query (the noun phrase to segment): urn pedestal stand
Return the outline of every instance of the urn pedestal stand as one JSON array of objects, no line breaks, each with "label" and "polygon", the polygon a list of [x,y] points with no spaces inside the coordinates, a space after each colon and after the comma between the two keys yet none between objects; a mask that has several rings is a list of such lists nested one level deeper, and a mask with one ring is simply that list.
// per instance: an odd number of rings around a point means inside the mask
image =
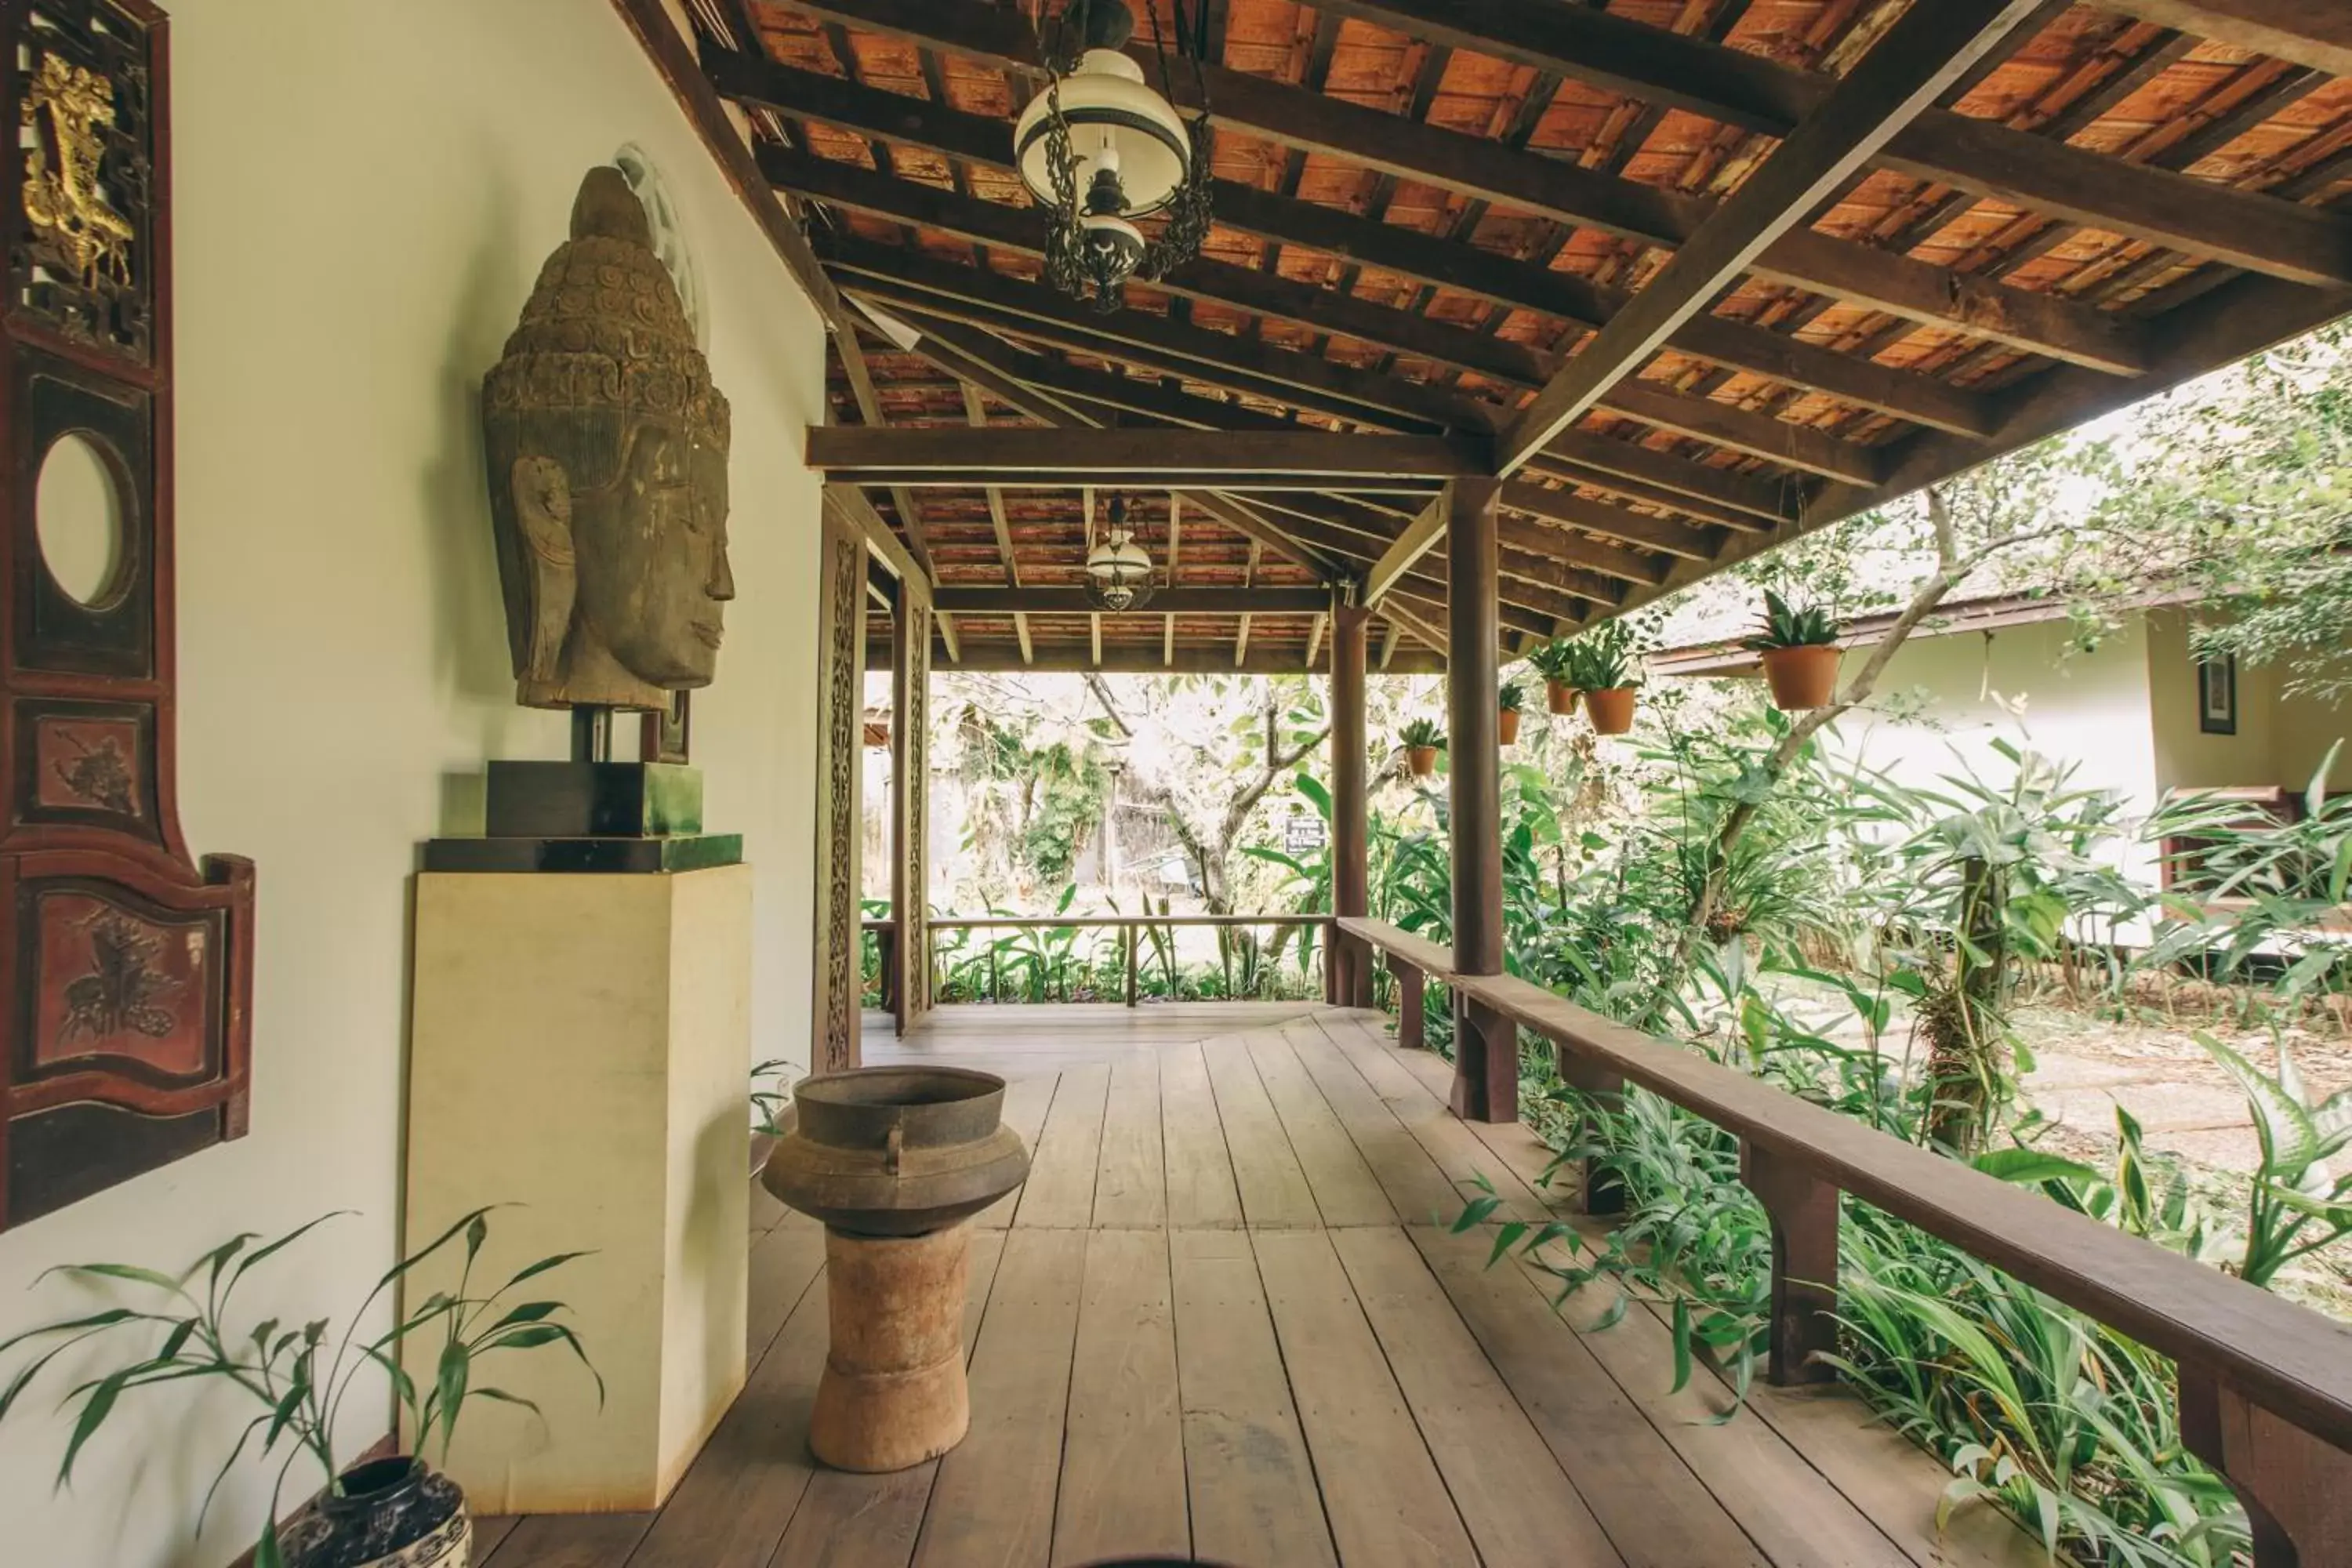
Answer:
[{"label": "urn pedestal stand", "polygon": [[[505,1203],[474,1284],[550,1253],[587,1251],[564,1269],[561,1289],[606,1393],[568,1355],[529,1357],[498,1372],[500,1386],[540,1405],[472,1405],[444,1468],[482,1514],[641,1510],[659,1507],[744,1384],[746,1363],[749,1130],[744,1076],[751,1056],[751,876],[734,837],[698,834],[698,804],[678,812],[675,779],[604,764],[499,764],[492,769],[488,837],[433,840],[415,884],[404,1241],[415,1248],[477,1205]],[[407,1372],[430,1387],[437,1342],[428,1334],[409,1342]],[[407,1309],[455,1281],[436,1274],[402,1280]]]},{"label": "urn pedestal stand", "polygon": [[969,1394],[962,1348],[971,1216],[1024,1182],[1030,1159],[1017,1134],[1001,1125],[1003,1080],[965,1069],[891,1067],[811,1078],[795,1090],[792,1125],[769,1157],[762,1182],[782,1202],[825,1223],[830,1348],[815,1399],[809,1440],[814,1457],[837,1469],[874,1474],[905,1469],[942,1455],[961,1442],[970,1425]]}]

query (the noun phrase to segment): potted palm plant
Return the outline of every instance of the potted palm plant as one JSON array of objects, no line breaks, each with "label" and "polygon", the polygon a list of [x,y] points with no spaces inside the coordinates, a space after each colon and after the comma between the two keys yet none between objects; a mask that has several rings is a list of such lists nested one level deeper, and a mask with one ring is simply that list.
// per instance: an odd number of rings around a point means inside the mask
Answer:
[{"label": "potted palm plant", "polygon": [[[462,1490],[423,1458],[436,1438],[444,1463],[460,1412],[474,1398],[536,1406],[477,1377],[481,1362],[496,1354],[562,1344],[576,1354],[604,1392],[575,1331],[555,1320],[568,1309],[559,1300],[513,1300],[517,1287],[584,1254],[557,1254],[519,1269],[495,1290],[477,1295],[471,1274],[488,1235],[488,1208],[462,1216],[429,1246],[394,1265],[376,1283],[338,1338],[326,1319],[290,1328],[275,1318],[231,1328],[233,1299],[248,1274],[337,1215],[322,1215],[272,1241],[247,1232],[215,1247],[178,1275],[113,1262],[71,1265],[50,1270],[87,1284],[139,1287],[151,1298],[142,1307],[121,1306],[43,1324],[0,1342],[0,1356],[37,1342],[47,1347],[0,1391],[0,1420],[59,1354],[97,1339],[135,1336],[138,1352],[68,1392],[63,1404],[79,1408],[58,1478],[64,1485],[88,1442],[119,1412],[121,1395],[154,1384],[204,1378],[241,1388],[260,1405],[206,1493],[196,1524],[257,1432],[264,1458],[288,1449],[278,1468],[267,1521],[252,1555],[254,1568],[463,1568],[470,1560],[470,1523]],[[410,1451],[349,1464],[337,1449],[338,1415],[356,1384],[381,1375],[404,1413]],[[464,1263],[455,1289],[433,1292],[382,1333],[361,1341],[358,1325],[380,1298],[417,1266],[461,1244]],[[277,1517],[288,1474],[306,1458],[319,1466],[325,1487],[317,1507],[281,1527]],[[403,1369],[403,1345],[422,1339],[436,1372],[426,1387]]]},{"label": "potted palm plant", "polygon": [[1523,687],[1517,681],[1504,683],[1498,693],[1498,742],[1503,746],[1514,745],[1517,737],[1524,700]]},{"label": "potted palm plant", "polygon": [[1528,655],[1528,662],[1545,678],[1549,710],[1552,714],[1564,716],[1573,714],[1577,707],[1578,692],[1575,681],[1575,656],[1573,644],[1566,639],[1557,639],[1535,649]]},{"label": "potted palm plant", "polygon": [[1765,614],[1759,633],[1746,639],[1746,647],[1759,653],[1775,706],[1788,711],[1824,708],[1833,702],[1841,654],[1836,641],[1841,630],[1829,610],[1817,605],[1797,609],[1775,591],[1765,591]]},{"label": "potted palm plant", "polygon": [[1404,725],[1400,732],[1400,742],[1405,751],[1409,767],[1413,776],[1425,779],[1434,773],[1437,752],[1445,746],[1445,736],[1434,722],[1427,719],[1417,719]]},{"label": "potted palm plant", "polygon": [[1612,621],[1575,639],[1570,646],[1572,682],[1581,690],[1587,712],[1596,734],[1621,735],[1631,730],[1638,685],[1631,633],[1622,621]]}]

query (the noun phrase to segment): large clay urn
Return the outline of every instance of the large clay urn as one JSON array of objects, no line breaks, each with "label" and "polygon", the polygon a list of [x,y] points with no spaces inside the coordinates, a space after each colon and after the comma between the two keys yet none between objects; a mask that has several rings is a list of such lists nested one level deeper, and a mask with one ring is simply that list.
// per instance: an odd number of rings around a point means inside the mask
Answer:
[{"label": "large clay urn", "polygon": [[1005,1083],[994,1075],[954,1068],[893,1066],[810,1078],[795,1089],[791,1126],[769,1156],[761,1180],[780,1201],[826,1224],[830,1347],[812,1417],[809,1444],[816,1458],[836,1468],[874,1474],[907,1468],[943,1454],[961,1440],[969,1426],[969,1396],[961,1345],[971,1216],[1025,1181],[1030,1157],[1019,1136],[1000,1122]]}]

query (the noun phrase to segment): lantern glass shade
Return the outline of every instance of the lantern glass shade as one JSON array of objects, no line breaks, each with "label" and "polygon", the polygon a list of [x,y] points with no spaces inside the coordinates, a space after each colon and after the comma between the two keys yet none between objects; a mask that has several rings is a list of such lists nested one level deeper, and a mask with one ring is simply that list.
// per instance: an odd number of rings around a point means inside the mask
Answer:
[{"label": "lantern glass shade", "polygon": [[[1191,145],[1185,122],[1163,98],[1146,85],[1142,67],[1121,52],[1096,47],[1086,51],[1076,71],[1059,81],[1059,107],[1070,134],[1073,185],[1082,205],[1099,168],[1116,172],[1127,201],[1118,216],[1130,218],[1153,213],[1166,206],[1185,181]],[[1049,208],[1059,202],[1051,163],[1051,92],[1041,91],[1024,110],[1015,127],[1016,166],[1031,195]]]},{"label": "lantern glass shade", "polygon": [[1088,552],[1086,563],[1089,596],[1105,609],[1116,611],[1132,607],[1150,597],[1152,568],[1150,557],[1125,529],[1114,529]]}]

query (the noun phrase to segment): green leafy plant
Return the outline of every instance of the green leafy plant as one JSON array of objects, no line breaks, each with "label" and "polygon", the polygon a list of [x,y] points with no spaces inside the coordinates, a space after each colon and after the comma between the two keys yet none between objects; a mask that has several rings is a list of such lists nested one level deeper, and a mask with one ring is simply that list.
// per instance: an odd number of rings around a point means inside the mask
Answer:
[{"label": "green leafy plant", "polygon": [[1446,744],[1446,738],[1443,730],[1432,720],[1423,718],[1411,721],[1402,726],[1399,732],[1400,743],[1409,749],[1434,748],[1443,750]]},{"label": "green leafy plant", "polygon": [[1818,605],[1798,608],[1774,590],[1764,591],[1764,614],[1759,632],[1746,638],[1743,645],[1750,650],[1764,651],[1780,648],[1834,645],[1840,633],[1840,626],[1829,609]]},{"label": "green leafy plant", "polygon": [[1577,669],[1575,646],[1570,639],[1555,639],[1530,651],[1527,656],[1528,663],[1550,683],[1574,685]]},{"label": "green leafy plant", "polygon": [[[402,1259],[380,1278],[336,1339],[324,1317],[296,1327],[269,1317],[249,1326],[231,1326],[235,1293],[249,1274],[343,1211],[320,1216],[269,1241],[245,1232],[209,1250],[178,1275],[118,1262],[68,1265],[47,1271],[88,1284],[135,1286],[151,1296],[146,1307],[115,1307],[34,1327],[0,1343],[0,1355],[42,1342],[47,1346],[0,1390],[1,1420],[58,1357],[93,1340],[139,1336],[140,1350],[131,1360],[68,1391],[63,1405],[79,1409],[56,1480],[65,1487],[85,1448],[133,1391],[193,1379],[215,1380],[246,1391],[263,1407],[242,1431],[205,1495],[197,1527],[227,1476],[258,1435],[263,1458],[290,1446],[277,1471],[266,1525],[254,1552],[255,1568],[273,1568],[283,1561],[277,1517],[288,1472],[306,1456],[317,1463],[329,1488],[338,1488],[345,1468],[335,1445],[339,1412],[357,1382],[381,1373],[406,1414],[413,1450],[421,1457],[437,1441],[444,1461],[464,1406],[478,1398],[538,1409],[530,1401],[476,1379],[480,1363],[499,1352],[565,1345],[595,1379],[601,1406],[604,1388],[574,1330],[556,1319],[568,1309],[557,1300],[509,1300],[519,1286],[587,1254],[560,1253],[529,1263],[488,1294],[476,1293],[471,1274],[488,1236],[488,1207],[466,1214],[427,1246]],[[362,1341],[358,1326],[379,1299],[418,1267],[460,1245],[464,1259],[456,1289],[433,1292],[382,1333]],[[437,1344],[432,1378],[421,1387],[402,1363],[404,1345],[419,1339]]]},{"label": "green leafy plant", "polygon": [[2234,1270],[2251,1283],[2267,1286],[2284,1266],[2352,1234],[2352,1172],[2334,1174],[2327,1163],[2352,1144],[2352,1089],[2342,1090],[2322,1103],[2313,1104],[2284,1037],[2274,1041],[2279,1065],[2276,1075],[2266,1075],[2244,1057],[2205,1033],[2195,1037],[2246,1094],[2255,1128],[2262,1160],[2251,1181],[2243,1251]]},{"label": "green leafy plant", "polygon": [[1569,644],[1568,682],[1584,691],[1617,689],[1640,685],[1632,629],[1622,619],[1615,619],[1577,637]]},{"label": "green leafy plant", "polygon": [[1514,712],[1522,710],[1525,703],[1525,689],[1517,680],[1504,683],[1498,692],[1498,708],[1500,711]]}]

